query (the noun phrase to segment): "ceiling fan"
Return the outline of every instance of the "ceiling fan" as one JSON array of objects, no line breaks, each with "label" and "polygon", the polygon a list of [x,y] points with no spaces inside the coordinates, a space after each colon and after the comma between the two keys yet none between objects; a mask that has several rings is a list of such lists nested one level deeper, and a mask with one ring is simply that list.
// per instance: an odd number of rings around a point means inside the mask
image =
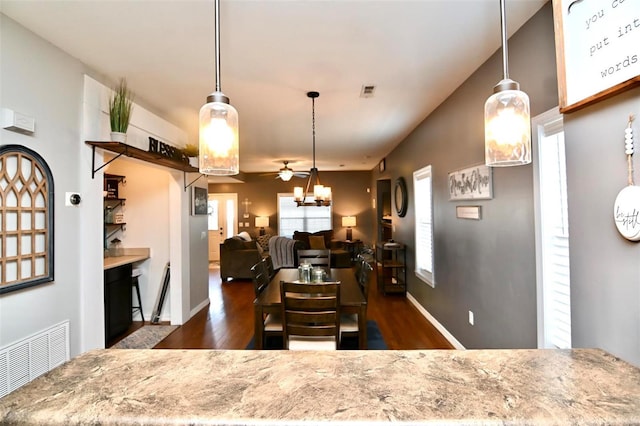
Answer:
[{"label": "ceiling fan", "polygon": [[284,181],[289,181],[293,177],[299,177],[303,178],[308,176],[310,172],[303,172],[305,171],[299,172],[294,170],[288,167],[288,165],[291,162],[287,160],[283,160],[284,166],[283,168],[280,168],[278,172],[274,172],[262,174],[262,176],[276,174],[276,179],[280,179]]}]

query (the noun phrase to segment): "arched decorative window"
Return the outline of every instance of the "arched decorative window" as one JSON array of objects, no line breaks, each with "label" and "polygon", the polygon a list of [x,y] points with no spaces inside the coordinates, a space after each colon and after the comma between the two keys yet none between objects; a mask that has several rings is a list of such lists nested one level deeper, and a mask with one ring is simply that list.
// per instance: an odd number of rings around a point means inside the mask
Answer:
[{"label": "arched decorative window", "polygon": [[52,281],[54,277],[53,229],[54,207],[54,183],[49,167],[39,154],[23,146],[17,145],[0,145],[0,294]]}]

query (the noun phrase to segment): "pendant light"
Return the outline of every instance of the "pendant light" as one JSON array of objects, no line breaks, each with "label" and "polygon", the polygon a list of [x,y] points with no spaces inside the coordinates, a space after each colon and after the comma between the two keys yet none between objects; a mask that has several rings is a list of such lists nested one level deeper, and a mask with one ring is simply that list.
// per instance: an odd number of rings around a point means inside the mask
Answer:
[{"label": "pendant light", "polygon": [[506,30],[506,23],[505,0],[500,0],[503,62],[503,78],[494,88],[494,94],[485,102],[485,161],[487,166],[512,166],[528,164],[531,162],[531,133],[529,99],[526,93],[519,90],[519,84],[508,77],[508,52]]},{"label": "pendant light", "polygon": [[[313,166],[310,170],[309,179],[307,183],[306,189],[299,187],[294,187],[294,200],[298,206],[330,206],[332,197],[331,188],[323,186],[320,182],[319,174],[315,164],[315,98],[319,97],[319,92],[311,91],[306,94],[312,101],[312,144]],[[313,188],[313,202],[307,202],[306,199],[311,188]]]},{"label": "pendant light", "polygon": [[228,97],[221,92],[220,75],[220,19],[219,0],[215,0],[214,10],[215,24],[215,76],[216,82],[215,91],[207,97],[207,103],[200,109],[199,118],[199,170],[201,174],[224,176],[239,174],[239,147],[238,114],[235,108],[230,105]]}]

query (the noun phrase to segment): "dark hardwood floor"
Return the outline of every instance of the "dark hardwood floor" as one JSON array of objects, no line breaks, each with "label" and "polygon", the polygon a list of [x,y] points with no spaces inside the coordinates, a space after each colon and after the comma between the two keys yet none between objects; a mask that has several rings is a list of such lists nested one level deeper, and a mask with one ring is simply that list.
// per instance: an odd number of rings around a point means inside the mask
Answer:
[{"label": "dark hardwood floor", "polygon": [[[209,269],[209,277],[210,305],[198,313],[186,323],[157,345],[157,349],[244,349],[253,336],[253,301],[255,297],[252,282],[241,280],[221,283],[218,269]],[[384,295],[378,292],[375,282],[375,275],[372,273],[368,305],[368,319],[376,321],[389,349],[452,349],[451,345],[419,312],[403,295]],[[129,333],[142,326],[139,322],[130,327]]]}]

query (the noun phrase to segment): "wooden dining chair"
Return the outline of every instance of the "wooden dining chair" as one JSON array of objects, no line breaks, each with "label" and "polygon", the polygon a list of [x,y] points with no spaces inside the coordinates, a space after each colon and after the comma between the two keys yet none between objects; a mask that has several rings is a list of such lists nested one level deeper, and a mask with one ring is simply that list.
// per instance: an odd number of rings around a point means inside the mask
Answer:
[{"label": "wooden dining chair", "polygon": [[331,265],[331,251],[328,249],[301,249],[297,251],[297,255],[298,265],[303,263],[307,263],[312,265],[312,267],[323,267],[329,272]]},{"label": "wooden dining chair", "polygon": [[262,259],[262,262],[269,278],[269,282],[275,276],[276,272],[274,268],[273,260],[271,256],[267,256]]},{"label": "wooden dining chair", "polygon": [[280,281],[280,289],[282,305],[283,335],[284,348],[291,350],[338,350],[340,339],[340,282],[306,283]]},{"label": "wooden dining chair", "polygon": [[[368,302],[368,298],[370,277],[370,272],[374,270],[368,260],[360,255],[357,256],[356,273],[356,279],[366,301]],[[348,335],[357,335],[359,332],[359,323],[357,314],[341,314],[340,325],[341,339]]]},{"label": "wooden dining chair", "polygon": [[252,266],[250,269],[256,297],[266,288],[270,281],[270,277],[266,268],[266,264],[261,261]]},{"label": "wooden dining chair", "polygon": [[[254,287],[256,299],[268,285],[271,279],[268,274],[267,268],[264,262],[260,261],[251,267],[252,280],[254,284]],[[263,335],[265,339],[271,336],[281,336],[283,329],[281,316],[278,312],[273,314],[268,314],[263,317]],[[265,345],[263,341],[263,348]]]}]

